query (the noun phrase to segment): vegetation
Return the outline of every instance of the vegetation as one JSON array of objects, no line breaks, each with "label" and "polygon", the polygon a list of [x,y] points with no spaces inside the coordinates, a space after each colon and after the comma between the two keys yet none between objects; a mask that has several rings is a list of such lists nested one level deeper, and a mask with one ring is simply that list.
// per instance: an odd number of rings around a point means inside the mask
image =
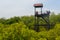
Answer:
[{"label": "vegetation", "polygon": [[43,29],[41,26],[40,31],[41,32],[36,32],[34,29],[33,31],[34,27],[34,16],[27,16],[19,17],[15,17],[7,19],[3,18],[0,18],[0,40],[60,40],[60,14],[56,15],[53,13],[50,15],[50,22],[52,23],[56,23],[56,25],[51,29],[47,31],[46,28],[43,27]]}]

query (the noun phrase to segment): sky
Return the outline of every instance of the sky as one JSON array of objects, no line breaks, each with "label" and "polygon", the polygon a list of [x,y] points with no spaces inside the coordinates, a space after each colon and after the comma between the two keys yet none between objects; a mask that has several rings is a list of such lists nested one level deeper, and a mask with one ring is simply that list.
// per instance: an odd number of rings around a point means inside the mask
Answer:
[{"label": "sky", "polygon": [[60,0],[0,0],[0,18],[4,18],[2,17],[7,18],[8,18],[16,16],[23,16],[34,15],[34,9],[33,4],[38,3],[43,3],[43,10],[52,10],[50,11],[57,13],[55,14],[60,13]]}]

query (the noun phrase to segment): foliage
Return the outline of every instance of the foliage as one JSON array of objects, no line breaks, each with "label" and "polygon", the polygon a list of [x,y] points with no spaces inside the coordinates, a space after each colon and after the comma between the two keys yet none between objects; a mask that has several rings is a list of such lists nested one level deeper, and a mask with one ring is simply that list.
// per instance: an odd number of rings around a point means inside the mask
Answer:
[{"label": "foliage", "polygon": [[[13,17],[8,19],[2,18],[0,20],[0,40],[60,40],[60,14],[56,15],[54,14],[55,13],[51,14],[50,18],[50,22],[53,22],[57,24],[51,29],[47,31],[45,27],[40,27],[40,32],[36,32],[34,29],[33,31],[34,27],[34,16],[29,16],[17,17]],[[43,21],[42,23],[44,23]]]}]

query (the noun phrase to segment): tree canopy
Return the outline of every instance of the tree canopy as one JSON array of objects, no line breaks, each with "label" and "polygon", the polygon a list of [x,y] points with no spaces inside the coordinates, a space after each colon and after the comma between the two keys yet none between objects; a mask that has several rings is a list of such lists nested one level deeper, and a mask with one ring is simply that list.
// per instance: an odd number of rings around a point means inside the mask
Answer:
[{"label": "tree canopy", "polygon": [[[57,14],[57,15],[53,13],[50,15],[50,23],[56,23],[56,25],[49,30],[47,32],[46,28],[42,27],[40,27],[40,32],[36,32],[34,29],[34,16],[32,15],[33,16],[28,16],[16,17],[16,16],[8,19],[2,18],[0,18],[0,40],[60,40],[60,14]],[[42,23],[44,23],[43,21]]]}]

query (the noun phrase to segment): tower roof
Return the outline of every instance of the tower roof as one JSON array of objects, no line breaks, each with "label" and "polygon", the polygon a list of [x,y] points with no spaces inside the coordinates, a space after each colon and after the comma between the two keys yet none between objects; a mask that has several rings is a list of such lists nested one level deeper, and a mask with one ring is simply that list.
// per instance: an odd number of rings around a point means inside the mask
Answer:
[{"label": "tower roof", "polygon": [[34,7],[43,7],[43,4],[41,3],[36,3],[38,4],[34,4]]}]

